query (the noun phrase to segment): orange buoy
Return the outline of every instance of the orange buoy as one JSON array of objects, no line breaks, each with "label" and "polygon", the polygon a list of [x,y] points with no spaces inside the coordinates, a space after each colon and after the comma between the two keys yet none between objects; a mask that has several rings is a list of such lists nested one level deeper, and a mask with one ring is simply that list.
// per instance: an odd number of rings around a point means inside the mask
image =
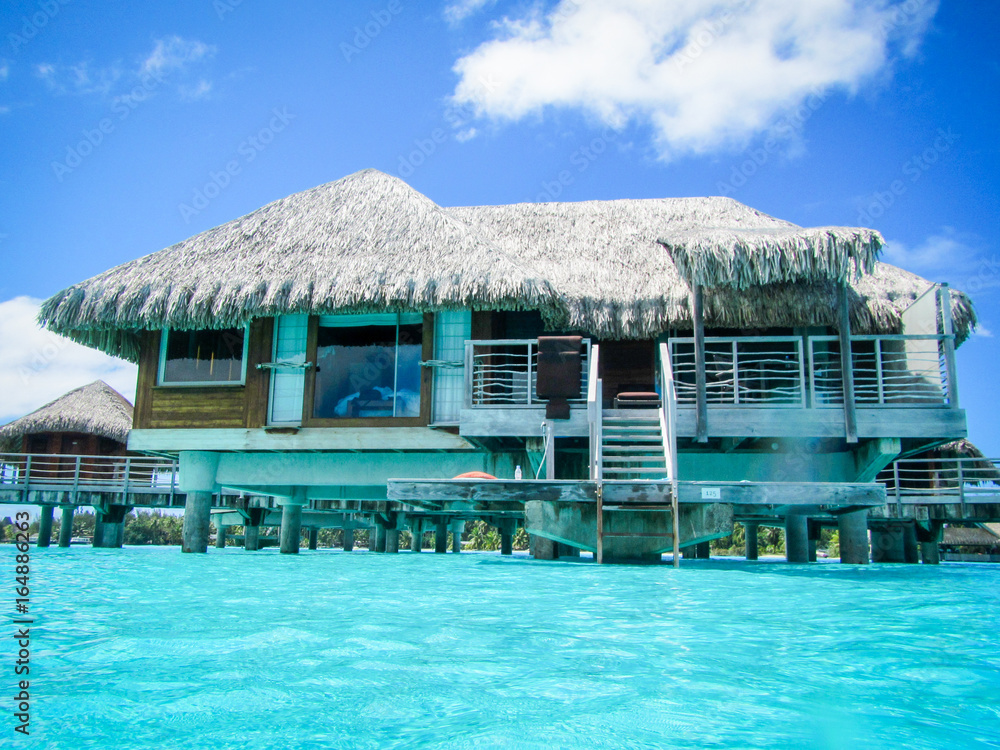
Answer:
[{"label": "orange buoy", "polygon": [[456,479],[497,479],[497,477],[487,473],[479,471],[471,471],[459,475],[453,478]]}]

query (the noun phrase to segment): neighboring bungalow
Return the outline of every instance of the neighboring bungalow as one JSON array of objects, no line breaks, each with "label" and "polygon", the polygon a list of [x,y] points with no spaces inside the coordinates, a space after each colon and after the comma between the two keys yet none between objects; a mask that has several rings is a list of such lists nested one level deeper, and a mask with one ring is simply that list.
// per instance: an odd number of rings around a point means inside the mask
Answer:
[{"label": "neighboring bungalow", "polygon": [[[45,302],[39,320],[51,330],[140,365],[130,450],[180,457],[180,489],[187,493],[184,549],[206,549],[211,496],[222,488],[275,497],[282,513],[282,551],[297,551],[303,507],[314,522],[326,512],[332,525],[374,520],[382,548],[395,550],[399,528],[435,528],[438,536],[474,517],[498,525],[506,552],[515,526],[524,523],[540,558],[585,548],[605,560],[658,560],[662,552],[728,535],[735,521],[785,525],[789,560],[806,561],[811,527],[839,525],[844,561],[868,562],[867,509],[885,507],[885,492],[873,479],[895,459],[966,437],[966,419],[958,403],[953,349],[969,336],[976,318],[967,296],[876,260],[884,241],[875,230],[831,227],[804,229],[722,197],[442,208],[395,177],[367,170],[280,200],[224,225],[70,287]],[[486,472],[500,480],[450,479],[470,471]]]},{"label": "neighboring bungalow", "polygon": [[[34,476],[55,481],[70,481],[81,473],[80,462],[87,458],[82,470],[83,474],[98,472],[104,467],[118,462],[95,460],[90,457],[121,457],[126,455],[126,445],[133,418],[133,405],[104,381],[99,380],[73,390],[21,418],[0,427],[0,454],[29,454]],[[50,542],[55,504],[44,502],[41,506],[38,546],[47,547]],[[68,547],[70,543],[75,503],[66,501],[61,507],[59,547]],[[114,538],[105,546],[121,546],[119,530],[124,525],[120,523],[112,529]],[[103,542],[97,538],[95,529],[95,546],[101,546]],[[12,468],[18,464],[3,463]]]}]

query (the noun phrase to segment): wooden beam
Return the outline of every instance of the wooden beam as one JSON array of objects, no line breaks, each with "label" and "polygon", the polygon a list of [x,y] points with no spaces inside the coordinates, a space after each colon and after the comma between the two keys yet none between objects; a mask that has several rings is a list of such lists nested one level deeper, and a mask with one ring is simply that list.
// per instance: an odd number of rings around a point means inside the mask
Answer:
[{"label": "wooden beam", "polygon": [[707,382],[705,359],[705,355],[703,303],[703,290],[701,285],[695,285],[693,289],[693,314],[696,387],[696,441],[700,443],[706,443],[708,439]]},{"label": "wooden beam", "polygon": [[841,284],[840,297],[840,320],[839,329],[844,405],[844,413],[846,442],[851,443],[857,443],[858,435],[854,385],[853,360],[851,342],[850,314],[848,284]]}]

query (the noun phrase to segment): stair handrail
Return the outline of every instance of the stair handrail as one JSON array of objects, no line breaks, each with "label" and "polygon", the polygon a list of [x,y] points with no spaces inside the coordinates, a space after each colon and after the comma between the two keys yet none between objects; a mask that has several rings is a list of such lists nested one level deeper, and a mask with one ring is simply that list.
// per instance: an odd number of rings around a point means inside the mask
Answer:
[{"label": "stair handrail", "polygon": [[659,346],[660,359],[661,405],[659,412],[661,434],[668,480],[671,484],[672,537],[673,545],[673,567],[679,567],[680,556],[679,533],[679,514],[677,452],[677,395],[669,349],[666,342],[661,342]]},{"label": "stair handrail", "polygon": [[588,392],[587,396],[588,420],[590,443],[590,480],[600,481],[602,477],[602,454],[603,384],[598,375],[599,369],[599,345],[591,345],[588,374]]}]

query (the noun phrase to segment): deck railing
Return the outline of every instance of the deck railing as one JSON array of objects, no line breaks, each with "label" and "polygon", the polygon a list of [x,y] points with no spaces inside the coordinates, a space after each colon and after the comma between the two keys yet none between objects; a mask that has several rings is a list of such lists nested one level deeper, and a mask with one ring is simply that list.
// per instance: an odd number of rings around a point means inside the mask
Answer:
[{"label": "deck railing", "polygon": [[[768,337],[705,337],[706,403],[719,405],[782,407],[806,407],[805,375],[802,338],[790,336],[772,336]],[[668,341],[678,404],[687,405],[696,403],[696,375],[694,338],[675,338]]]},{"label": "deck railing", "polygon": [[930,459],[925,458],[901,459],[894,462],[877,476],[876,481],[885,485],[888,502],[901,504],[925,504],[954,503],[964,505],[968,503],[1000,503],[1000,459],[963,457]]},{"label": "deck railing", "polygon": [[[483,407],[532,407],[546,403],[536,396],[538,347],[536,339],[504,339],[500,340],[471,340],[465,342],[466,406],[474,408]],[[588,391],[588,378],[591,343],[589,339],[585,339],[581,367],[581,388],[579,396],[569,400],[571,404],[581,405],[586,403]]]},{"label": "deck railing", "polygon": [[133,457],[0,453],[0,490],[16,491],[101,492],[135,495],[177,495],[177,461],[173,459],[141,456]]},{"label": "deck railing", "polygon": [[[930,335],[851,336],[855,403],[861,406],[902,407],[909,408],[950,406],[951,391],[941,336]],[[839,338],[832,336],[808,337],[810,384],[813,407],[838,406],[843,405],[843,388]]]},{"label": "deck railing", "polygon": [[[706,399],[708,405],[778,408],[839,407],[843,406],[843,386],[839,336],[766,337],[709,337],[705,339]],[[938,408],[954,406],[943,335],[860,335],[851,337],[855,404],[864,407]],[[693,338],[674,338],[668,342],[680,406],[696,404],[696,376]]]}]

